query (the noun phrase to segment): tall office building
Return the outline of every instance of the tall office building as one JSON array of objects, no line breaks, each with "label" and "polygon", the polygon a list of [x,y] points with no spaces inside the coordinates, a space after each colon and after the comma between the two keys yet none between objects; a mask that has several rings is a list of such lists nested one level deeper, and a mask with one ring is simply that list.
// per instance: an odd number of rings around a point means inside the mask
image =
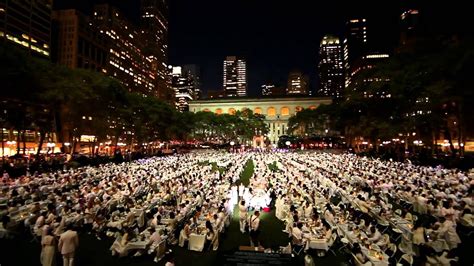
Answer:
[{"label": "tall office building", "polygon": [[261,86],[261,95],[264,96],[268,96],[272,95],[272,91],[275,87],[275,85],[271,84],[265,84]]},{"label": "tall office building", "polygon": [[416,9],[405,9],[402,13],[400,17],[400,27],[401,25],[400,34],[400,41],[401,45],[406,45],[413,41],[416,37],[417,32],[418,30],[419,16],[419,11]]},{"label": "tall office building", "polygon": [[247,88],[246,67],[246,63],[244,59],[238,58],[235,56],[227,56],[224,61],[223,68],[223,86],[225,95],[229,97],[233,97],[237,96],[242,97],[247,95]]},{"label": "tall office building", "polygon": [[182,65],[182,71],[190,80],[192,84],[192,86],[194,90],[194,94],[193,98],[196,100],[200,99],[202,96],[201,86],[200,75],[200,68],[198,65],[192,64]]},{"label": "tall office building", "polygon": [[[391,96],[388,92],[383,90],[383,86],[374,86],[378,83],[381,84],[389,81],[389,77],[379,76],[374,76],[372,75],[369,79],[361,75],[367,70],[376,68],[378,64],[388,59],[391,56],[387,53],[371,52],[363,56],[358,60],[354,62],[352,75],[353,81],[353,88],[365,98],[370,98],[374,97],[379,98],[390,98]],[[367,90],[367,84],[372,83],[372,88],[380,88],[377,90]]]},{"label": "tall office building", "polygon": [[168,68],[167,64],[168,60],[168,0],[141,0],[141,21],[140,30],[143,35],[144,48],[143,52],[147,57],[151,59],[153,71],[157,73],[156,82],[156,90],[160,98],[166,98],[167,92],[170,88],[167,82]]},{"label": "tall office building", "polygon": [[176,97],[175,101],[176,107],[179,111],[183,112],[185,111],[189,111],[189,102],[193,100],[194,90],[192,81],[192,77],[188,75],[189,74],[184,72],[180,66],[170,66],[172,70],[171,74],[172,82],[172,87],[175,92],[175,97]]},{"label": "tall office building", "polygon": [[345,34],[343,42],[343,56],[344,60],[345,80],[344,85],[346,88],[350,85],[353,67],[354,62],[359,59],[367,53],[368,49],[368,34],[367,19],[363,18],[354,18],[347,21],[346,24]]},{"label": "tall office building", "polygon": [[318,67],[319,69],[319,82],[320,80],[319,94],[336,98],[338,98],[342,96],[344,85],[344,76],[343,53],[341,44],[339,38],[334,36],[327,35],[323,37],[323,38],[320,44],[320,48],[319,55],[320,59]]},{"label": "tall office building", "polygon": [[20,1],[16,0],[0,0],[0,38],[7,42],[11,42],[27,49],[34,54],[50,58],[51,34],[51,18],[52,0],[24,0]]},{"label": "tall office building", "polygon": [[[158,87],[158,69],[157,65],[161,64],[156,55],[146,52],[146,39],[149,36],[133,24],[116,8],[106,4],[94,6],[92,23],[106,39],[108,55],[106,67],[106,74],[119,80],[129,91],[138,93],[148,96],[159,96],[160,91]],[[166,84],[166,75],[164,79]]]},{"label": "tall office building", "polygon": [[268,83],[261,86],[261,92],[262,96],[283,96],[287,94],[286,91],[286,87],[282,86],[276,86],[271,83]]},{"label": "tall office building", "polygon": [[296,70],[289,73],[286,94],[291,95],[296,95],[294,94],[301,95],[307,95],[309,94],[308,89],[308,78],[299,71],[296,71]]},{"label": "tall office building", "polygon": [[105,36],[99,32],[95,26],[87,16],[75,9],[61,10],[53,11],[53,36],[52,45],[53,51],[52,58],[54,62],[72,68],[82,68],[106,73],[108,50]]}]

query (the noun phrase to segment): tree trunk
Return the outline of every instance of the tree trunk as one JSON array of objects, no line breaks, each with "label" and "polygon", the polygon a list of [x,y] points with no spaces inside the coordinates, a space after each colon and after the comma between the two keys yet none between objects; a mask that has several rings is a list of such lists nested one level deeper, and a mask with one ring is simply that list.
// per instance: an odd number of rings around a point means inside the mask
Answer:
[{"label": "tree trunk", "polygon": [[22,136],[23,148],[23,154],[26,154],[26,130],[27,129],[23,130]]},{"label": "tree trunk", "polygon": [[42,147],[45,137],[46,133],[42,130],[40,130],[40,138],[37,150],[36,157],[38,160],[39,158]]},{"label": "tree trunk", "polygon": [[464,156],[464,135],[462,123],[462,117],[459,116],[458,125],[458,142],[459,156],[462,157]]},{"label": "tree trunk", "polygon": [[4,160],[5,155],[4,148],[4,135],[3,124],[1,128],[0,127],[1,133],[1,144],[2,148],[1,146],[2,150],[2,163],[6,162]]},{"label": "tree trunk", "polygon": [[445,128],[446,136],[448,138],[449,146],[450,144],[450,149],[452,153],[452,157],[455,157],[456,155],[456,151],[453,144],[452,139],[451,133],[449,129],[449,127],[447,124]]},{"label": "tree trunk", "polygon": [[434,130],[432,130],[432,155],[433,157],[436,153],[437,147],[437,141],[436,134]]},{"label": "tree trunk", "polygon": [[76,146],[77,143],[75,138],[73,135],[72,140],[71,149],[70,153],[72,156],[75,152],[76,148]]},{"label": "tree trunk", "polygon": [[16,142],[17,146],[17,150],[16,154],[20,154],[20,145],[21,141],[20,130],[17,130],[17,144]]}]

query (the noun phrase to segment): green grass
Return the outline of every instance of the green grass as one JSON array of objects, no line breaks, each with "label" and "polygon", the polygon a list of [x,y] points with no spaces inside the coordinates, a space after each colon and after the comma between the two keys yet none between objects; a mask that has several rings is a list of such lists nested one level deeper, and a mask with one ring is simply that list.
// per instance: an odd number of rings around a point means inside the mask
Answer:
[{"label": "green grass", "polygon": [[279,170],[278,165],[277,167],[277,163],[276,161],[272,162],[274,163],[268,164],[268,169],[269,167],[270,171],[274,172],[278,172]]},{"label": "green grass", "polygon": [[212,163],[207,160],[205,161],[198,162],[198,165],[202,166],[206,166],[211,165],[212,167],[212,172],[219,171],[221,175],[227,170],[225,167],[219,167],[216,162],[212,162]]},{"label": "green grass", "polygon": [[211,164],[212,166],[212,170],[213,172],[218,171],[220,171],[218,172],[222,175],[226,170],[226,168],[224,167],[219,167],[216,162],[212,162]]},{"label": "green grass", "polygon": [[242,172],[240,176],[240,181],[239,185],[241,183],[245,186],[247,187],[250,183],[250,179],[252,176],[254,172],[254,166],[253,161],[252,159],[248,159],[246,163]]}]

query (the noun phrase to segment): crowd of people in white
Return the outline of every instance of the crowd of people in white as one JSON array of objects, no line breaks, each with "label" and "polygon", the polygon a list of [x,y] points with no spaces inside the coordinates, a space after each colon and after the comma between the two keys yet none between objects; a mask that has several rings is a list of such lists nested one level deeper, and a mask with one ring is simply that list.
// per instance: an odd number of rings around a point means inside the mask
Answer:
[{"label": "crowd of people in white", "polygon": [[[79,244],[77,230],[96,235],[99,239],[107,237],[116,239],[110,249],[111,254],[119,256],[153,254],[156,262],[167,252],[166,244],[176,244],[194,251],[215,250],[219,247],[219,234],[224,231],[234,213],[234,207],[238,205],[236,216],[240,218],[240,230],[244,233],[249,230],[252,245],[259,246],[259,211],[267,211],[274,203],[277,218],[285,222],[285,231],[291,239],[290,249],[297,253],[314,248],[320,255],[334,251],[335,241],[341,241],[341,247],[351,251],[356,264],[388,265],[399,249],[403,254],[397,261],[411,263],[415,257],[422,257],[428,265],[448,265],[454,259],[450,252],[460,246],[459,227],[472,231],[472,219],[474,175],[457,170],[417,166],[411,164],[377,160],[346,154],[304,152],[296,153],[264,152],[229,153],[213,151],[144,159],[129,163],[104,165],[39,174],[13,179],[5,173],[1,181],[0,199],[3,209],[0,237],[9,237],[10,229],[22,223],[42,245],[41,265],[53,265],[56,249],[63,255],[64,265],[73,265],[75,252]],[[239,179],[247,160],[253,160],[255,168],[249,186],[240,183]]]},{"label": "crowd of people in white", "polygon": [[[323,251],[332,251],[333,243],[338,239],[343,243],[342,248],[351,249],[355,265],[386,265],[398,262],[412,264],[415,257],[427,265],[449,265],[455,259],[449,251],[455,250],[461,242],[458,232],[459,227],[467,228],[468,232],[472,232],[473,220],[471,212],[474,206],[472,189],[474,184],[474,174],[455,170],[418,166],[411,164],[376,160],[348,154],[339,155],[327,153],[293,153],[291,154],[275,154],[276,161],[280,162],[280,172],[274,175],[271,182],[277,194],[276,207],[276,216],[287,223],[286,230],[292,238],[292,243],[304,249],[314,248]],[[400,258],[394,259],[398,249],[402,254]]]}]

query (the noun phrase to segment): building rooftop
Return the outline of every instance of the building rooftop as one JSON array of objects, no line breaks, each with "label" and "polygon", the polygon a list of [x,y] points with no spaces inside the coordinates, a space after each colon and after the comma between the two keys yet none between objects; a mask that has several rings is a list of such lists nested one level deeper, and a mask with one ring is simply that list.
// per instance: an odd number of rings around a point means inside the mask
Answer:
[{"label": "building rooftop", "polygon": [[255,101],[261,102],[284,101],[332,101],[331,97],[315,97],[304,95],[293,95],[275,96],[269,95],[271,96],[248,97],[225,97],[199,100],[190,102],[190,104],[213,103],[228,103],[251,102],[257,102]]}]

